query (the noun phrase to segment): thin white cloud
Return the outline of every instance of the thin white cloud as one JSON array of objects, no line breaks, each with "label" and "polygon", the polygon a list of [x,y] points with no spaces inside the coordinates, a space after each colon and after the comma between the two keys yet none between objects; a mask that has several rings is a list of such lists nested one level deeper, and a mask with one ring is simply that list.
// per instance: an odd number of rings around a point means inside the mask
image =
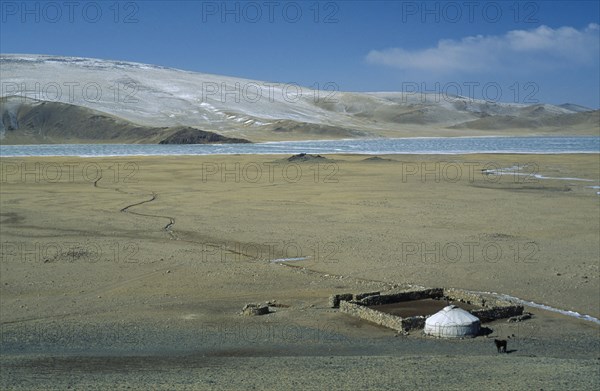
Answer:
[{"label": "thin white cloud", "polygon": [[509,69],[516,66],[531,67],[534,71],[536,66],[559,67],[596,64],[600,53],[600,25],[593,23],[580,30],[570,27],[562,27],[555,29],[543,26],[530,30],[513,30],[501,36],[486,36],[480,35],[466,37],[460,40],[440,40],[436,47],[416,50],[409,50],[398,48],[371,51],[366,58],[369,63],[389,66],[404,70],[416,70],[442,73],[498,71]]}]

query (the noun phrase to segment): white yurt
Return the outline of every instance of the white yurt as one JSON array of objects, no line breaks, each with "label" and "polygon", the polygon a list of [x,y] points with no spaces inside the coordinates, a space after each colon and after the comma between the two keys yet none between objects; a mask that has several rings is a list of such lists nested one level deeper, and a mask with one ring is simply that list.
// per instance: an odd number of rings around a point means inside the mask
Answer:
[{"label": "white yurt", "polygon": [[476,317],[468,312],[454,305],[449,305],[433,315],[426,319],[424,331],[426,334],[439,337],[450,338],[474,337],[478,334],[480,327],[480,320]]}]

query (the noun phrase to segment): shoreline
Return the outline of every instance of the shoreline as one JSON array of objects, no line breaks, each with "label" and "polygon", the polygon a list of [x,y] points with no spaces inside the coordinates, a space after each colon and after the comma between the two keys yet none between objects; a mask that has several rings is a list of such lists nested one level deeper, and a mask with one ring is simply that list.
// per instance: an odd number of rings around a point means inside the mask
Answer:
[{"label": "shoreline", "polygon": [[[325,140],[281,141],[247,144],[173,144],[169,145],[145,144],[44,144],[22,145],[0,145],[0,157],[49,156],[80,157],[86,158],[128,156],[209,156],[254,155],[259,156],[296,154],[302,152],[312,154],[345,155],[430,155],[525,154],[600,154],[600,137],[590,136],[569,137],[565,136],[548,137],[542,136],[528,137],[491,136],[487,137],[466,137],[460,138],[444,137],[385,138]],[[517,142],[492,147],[483,145],[474,145],[468,141],[484,140],[505,141],[531,139],[533,144],[524,147]],[[568,148],[557,146],[553,143],[544,142],[547,138],[562,141],[569,146],[574,140],[581,139],[586,140]],[[421,146],[418,140],[432,142]],[[441,145],[431,144],[434,140],[438,140]],[[451,143],[453,140],[463,140],[458,144]],[[97,148],[108,152],[96,152]],[[52,151],[65,150],[59,154]]]}]

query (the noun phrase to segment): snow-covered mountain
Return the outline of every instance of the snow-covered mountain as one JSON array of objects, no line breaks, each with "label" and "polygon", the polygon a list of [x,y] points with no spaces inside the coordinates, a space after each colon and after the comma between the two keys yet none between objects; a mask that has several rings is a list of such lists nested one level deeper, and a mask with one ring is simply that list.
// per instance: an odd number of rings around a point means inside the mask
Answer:
[{"label": "snow-covered mountain", "polygon": [[[193,127],[257,141],[283,139],[433,135],[461,135],[543,133],[598,134],[598,111],[587,111],[580,106],[567,104],[559,106],[543,104],[532,105],[497,103],[465,98],[403,93],[360,93],[335,91],[335,85],[323,85],[319,91],[294,84],[275,83],[193,72],[137,63],[81,58],[38,55],[7,55],[0,55],[1,97],[26,97],[36,101],[48,101],[87,108],[140,126],[153,127]],[[17,117],[18,103],[13,99],[2,99],[3,108],[2,129]]]}]

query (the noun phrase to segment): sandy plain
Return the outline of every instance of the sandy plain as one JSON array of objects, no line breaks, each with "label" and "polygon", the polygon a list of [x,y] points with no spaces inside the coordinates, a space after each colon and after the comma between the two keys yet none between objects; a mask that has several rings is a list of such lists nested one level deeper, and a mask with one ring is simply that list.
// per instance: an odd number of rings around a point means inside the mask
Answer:
[{"label": "sandy plain", "polygon": [[[464,389],[465,385],[482,389],[598,389],[600,365],[600,326],[596,323],[530,307],[534,319],[519,323],[493,322],[491,336],[457,341],[436,340],[416,332],[406,336],[352,318],[326,306],[329,294],[419,286],[450,287],[496,292],[600,318],[599,248],[600,216],[599,194],[600,162],[598,154],[564,155],[393,155],[378,159],[355,155],[329,155],[324,159],[288,162],[287,156],[250,155],[96,158],[2,158],[0,300],[2,359],[1,389],[127,388],[184,389],[356,389],[427,388]],[[239,314],[245,303],[270,301],[276,304],[269,315],[248,318]],[[509,337],[509,355],[497,355],[492,337]],[[503,169],[504,175],[485,174],[486,169]],[[536,175],[569,179],[540,179]]]}]

